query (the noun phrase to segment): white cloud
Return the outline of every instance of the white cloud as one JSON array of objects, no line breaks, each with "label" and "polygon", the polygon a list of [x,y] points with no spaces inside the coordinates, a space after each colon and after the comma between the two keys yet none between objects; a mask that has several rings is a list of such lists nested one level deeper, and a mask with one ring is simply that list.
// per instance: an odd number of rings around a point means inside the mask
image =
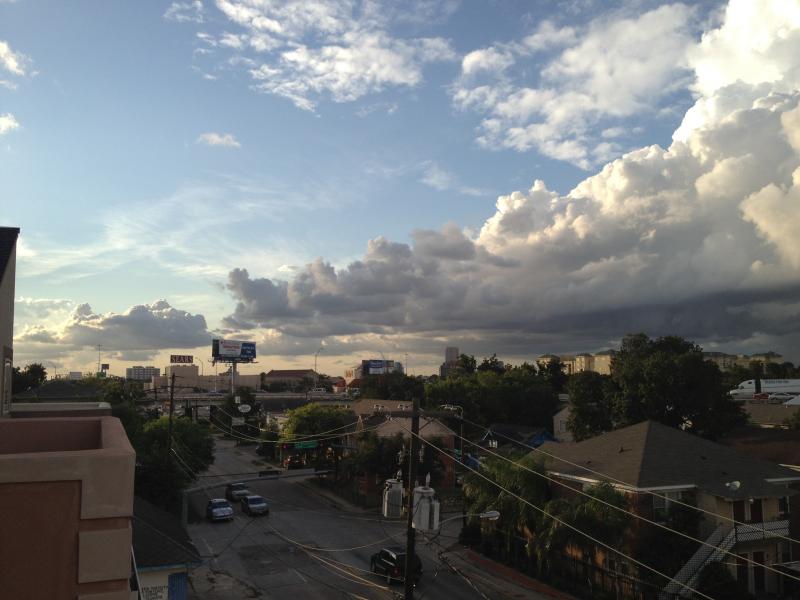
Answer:
[{"label": "white cloud", "polygon": [[453,190],[465,195],[478,196],[486,195],[483,191],[475,188],[459,184],[453,174],[443,168],[434,161],[426,161],[420,165],[422,172],[420,182],[430,187],[440,191],[446,191]]},{"label": "white cloud", "polygon": [[219,38],[203,32],[201,39],[211,46],[252,54],[244,58],[257,61],[255,66],[247,66],[242,62],[227,67],[246,66],[254,90],[286,98],[303,110],[313,111],[320,99],[329,98],[336,102],[349,102],[389,88],[411,88],[419,85],[423,78],[423,68],[428,63],[455,60],[455,55],[448,41],[441,38],[398,38],[389,31],[391,24],[412,22],[408,15],[429,15],[432,20],[438,15],[446,15],[453,10],[453,2],[442,3],[419,0],[400,9],[389,3],[382,5],[367,0],[351,2],[320,0],[313,2],[265,2],[249,0],[217,0],[216,6],[231,23],[240,28],[239,32],[225,32]]},{"label": "white cloud", "polygon": [[199,23],[203,23],[205,11],[201,0],[193,0],[184,2],[178,1],[172,2],[162,16],[167,20],[183,23],[188,22]]},{"label": "white cloud", "polygon": [[236,148],[240,148],[241,145],[232,134],[229,133],[221,134],[213,132],[208,132],[200,135],[196,141],[199,144],[203,144],[211,146],[218,146]]},{"label": "white cloud", "polygon": [[0,40],[0,67],[12,74],[18,76],[25,76],[27,65],[31,59],[20,53],[12,51],[8,43],[4,41]]},{"label": "white cloud", "polygon": [[481,72],[501,72],[514,64],[514,57],[510,52],[501,50],[497,48],[492,47],[469,52],[462,60],[462,72],[466,77]]},{"label": "white cloud", "polygon": [[[693,124],[667,148],[649,145],[612,161],[564,195],[552,191],[543,183],[498,197],[495,212],[473,236],[452,223],[437,231],[413,231],[411,245],[376,237],[361,258],[339,269],[322,259],[307,264],[285,280],[256,277],[239,268],[229,273],[228,290],[238,304],[226,323],[233,329],[265,332],[283,348],[303,348],[322,337],[345,348],[368,343],[370,336],[413,343],[424,337],[443,341],[469,338],[471,352],[519,355],[539,348],[572,350],[601,347],[629,332],[642,330],[654,335],[677,334],[724,349],[775,349],[796,360],[800,357],[800,328],[797,300],[800,289],[800,140],[800,91],[786,92],[787,79],[797,73],[793,62],[785,63],[788,48],[768,43],[769,38],[796,39],[785,21],[761,34],[768,52],[759,58],[765,66],[781,72],[772,82],[732,82],[696,99]],[[525,101],[503,109],[520,119],[548,98],[527,95]],[[429,185],[452,186],[452,179],[432,162],[426,174]],[[729,21],[734,29],[740,16],[729,11],[717,34],[703,39],[726,40]],[[714,55],[719,48],[705,41],[704,51]],[[800,58],[800,37],[789,54]],[[617,133],[612,130],[600,144],[611,144]],[[559,64],[575,66],[582,61],[571,59]],[[590,151],[604,152],[598,143]],[[753,45],[745,36],[743,46]]]},{"label": "white cloud", "polygon": [[19,128],[20,126],[14,115],[8,113],[0,114],[0,135],[6,134]]},{"label": "white cloud", "polygon": [[[612,130],[619,126],[612,123],[643,112],[656,112],[660,101],[680,85],[680,75],[686,67],[685,52],[692,42],[691,29],[693,10],[682,4],[663,5],[635,17],[599,17],[580,30],[568,27],[559,29],[547,21],[536,32],[519,42],[471,52],[465,56],[463,74],[452,88],[453,103],[462,110],[475,110],[484,115],[478,140],[482,145],[493,148],[510,148],[521,152],[535,150],[549,157],[570,162],[587,169],[611,156],[611,145],[601,145],[596,130]],[[540,83],[535,87],[521,84],[531,68],[540,70]],[[560,50],[541,64],[531,64],[530,60],[540,60],[538,51],[555,48]],[[473,83],[467,75],[476,73],[485,64],[484,72],[494,78]],[[507,70],[513,63],[518,67],[513,73]]]}]

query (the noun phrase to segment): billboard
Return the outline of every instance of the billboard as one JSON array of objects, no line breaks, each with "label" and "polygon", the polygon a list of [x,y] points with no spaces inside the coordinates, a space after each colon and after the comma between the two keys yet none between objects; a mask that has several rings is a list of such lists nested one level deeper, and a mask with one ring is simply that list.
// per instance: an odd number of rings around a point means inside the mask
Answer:
[{"label": "billboard", "polygon": [[170,364],[193,364],[193,355],[170,355]]},{"label": "billboard", "polygon": [[219,339],[214,339],[212,342],[212,356],[214,359],[231,360],[248,360],[256,358],[256,346],[254,342],[250,342]]},{"label": "billboard", "polygon": [[394,369],[394,360],[368,360],[368,374],[374,375],[375,374],[384,374],[390,372]]}]

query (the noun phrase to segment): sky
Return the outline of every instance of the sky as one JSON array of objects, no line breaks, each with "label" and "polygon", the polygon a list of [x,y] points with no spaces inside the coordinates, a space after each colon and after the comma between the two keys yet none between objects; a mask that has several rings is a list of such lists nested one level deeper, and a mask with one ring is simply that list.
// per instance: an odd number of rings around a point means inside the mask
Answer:
[{"label": "sky", "polygon": [[22,228],[18,245],[14,345],[17,365],[36,360],[56,370],[92,370],[99,353],[117,375],[133,364],[165,365],[170,352],[209,358],[212,337],[253,340],[260,360],[244,371],[312,367],[316,352],[320,370],[337,376],[363,358],[403,360],[413,374],[431,374],[443,359],[445,346],[521,364],[547,352],[572,353],[615,348],[626,333],[685,336],[710,350],[747,354],[771,350],[800,361],[800,0],[669,3],[646,1],[411,0],[402,3],[371,0],[190,0],[174,2],[55,2],[0,0],[0,225]]}]

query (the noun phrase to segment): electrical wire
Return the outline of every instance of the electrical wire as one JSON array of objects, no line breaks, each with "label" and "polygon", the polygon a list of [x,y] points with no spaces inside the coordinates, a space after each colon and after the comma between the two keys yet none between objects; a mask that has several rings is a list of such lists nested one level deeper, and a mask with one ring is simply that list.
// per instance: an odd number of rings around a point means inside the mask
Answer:
[{"label": "electrical wire", "polygon": [[[637,565],[646,569],[668,580],[676,583],[686,590],[694,593],[707,600],[714,600],[714,599],[666,574],[634,558],[627,555],[621,551],[583,531],[571,524],[553,515],[544,509],[532,503],[464,463],[461,463],[463,467],[474,473],[503,491],[507,494],[515,498],[556,522],[585,537],[596,544],[607,549]],[[446,456],[449,456],[445,450],[439,448],[419,435],[414,433],[401,425],[400,427],[419,440],[435,449]]]},{"label": "electrical wire", "polygon": [[[800,577],[785,573],[766,564],[755,561],[744,556],[740,556],[732,550],[726,550],[721,547],[695,537],[689,534],[680,531],[619,506],[592,495],[580,489],[575,488],[559,480],[537,471],[519,462],[502,455],[487,448],[482,449],[489,454],[510,463],[514,466],[590,499],[606,506],[664,530],[675,534],[692,541],[734,557],[738,557],[752,566],[762,567],[777,574],[800,582]],[[453,435],[472,445],[478,445],[473,442],[457,434]]]},{"label": "electrical wire", "polygon": [[[636,487],[624,481],[548,452],[536,447],[520,442],[498,432],[491,432],[494,434],[504,438],[512,442],[553,459],[560,461],[624,486],[628,488],[634,488]],[[735,519],[682,501],[678,499],[674,499],[647,489],[635,490],[638,493],[646,493],[671,503],[677,504],[718,518],[727,521],[736,525],[742,525],[759,531],[752,525]],[[797,544],[800,544],[800,540],[773,532],[769,532],[771,537],[777,538]],[[461,417],[463,421],[478,428],[488,431],[488,429],[465,418]]]},{"label": "electrical wire", "polygon": [[[211,417],[212,424],[221,430],[227,435],[243,441],[252,441],[256,442],[277,444],[290,443],[294,443],[294,440],[265,440],[234,431],[231,426],[225,425],[220,419]],[[305,440],[308,441],[324,441],[334,439],[340,439],[343,435],[329,436]],[[354,433],[359,434],[366,432],[377,430],[383,423],[366,428]]]}]

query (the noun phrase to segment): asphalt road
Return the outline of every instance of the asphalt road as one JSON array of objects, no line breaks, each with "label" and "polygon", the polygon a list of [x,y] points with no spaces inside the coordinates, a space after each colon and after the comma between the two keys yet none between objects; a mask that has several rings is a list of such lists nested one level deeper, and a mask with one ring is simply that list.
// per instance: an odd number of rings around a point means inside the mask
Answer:
[{"label": "asphalt road", "polygon": [[[206,564],[192,576],[193,597],[208,600],[251,597],[299,600],[303,599],[354,598],[384,599],[403,597],[403,584],[387,585],[386,580],[369,572],[370,557],[383,546],[405,544],[405,521],[385,520],[375,513],[347,511],[317,493],[307,481],[313,474],[289,471],[292,477],[247,482],[250,490],[267,498],[270,505],[270,516],[252,518],[243,514],[237,505],[235,518],[232,522],[214,523],[200,521],[189,524],[189,533]],[[418,536],[417,550],[422,558],[424,573],[415,594],[415,598],[438,599],[477,599],[509,597],[495,593],[485,587],[479,592],[470,580],[449,568],[437,555],[437,551],[451,542],[457,531],[457,522],[432,544]],[[252,464],[253,455],[247,450],[238,450],[220,443],[218,447],[218,458],[210,473],[237,473],[259,469]],[[209,497],[224,497],[224,477],[216,486],[190,494],[190,510],[202,514]],[[518,597],[537,598],[541,596],[513,594]]]}]

